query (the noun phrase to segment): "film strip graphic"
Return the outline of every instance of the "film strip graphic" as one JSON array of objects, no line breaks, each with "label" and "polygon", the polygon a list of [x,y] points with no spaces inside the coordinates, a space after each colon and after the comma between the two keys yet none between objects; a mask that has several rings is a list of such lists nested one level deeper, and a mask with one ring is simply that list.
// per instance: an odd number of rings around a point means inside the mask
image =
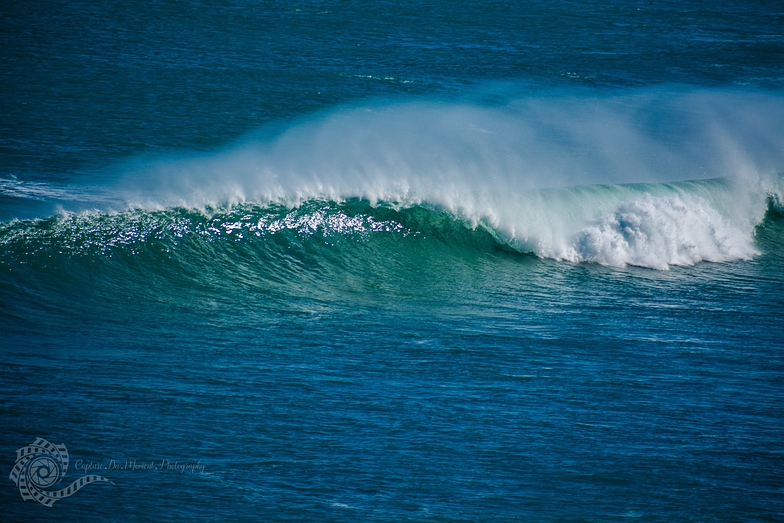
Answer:
[{"label": "film strip graphic", "polygon": [[103,476],[93,475],[84,476],[76,480],[64,489],[52,491],[46,489],[61,481],[67,472],[69,461],[67,449],[64,444],[55,445],[41,438],[37,438],[32,444],[17,450],[17,459],[9,477],[18,487],[24,501],[34,500],[50,508],[56,501],[72,495],[88,484],[98,482],[113,483]]}]

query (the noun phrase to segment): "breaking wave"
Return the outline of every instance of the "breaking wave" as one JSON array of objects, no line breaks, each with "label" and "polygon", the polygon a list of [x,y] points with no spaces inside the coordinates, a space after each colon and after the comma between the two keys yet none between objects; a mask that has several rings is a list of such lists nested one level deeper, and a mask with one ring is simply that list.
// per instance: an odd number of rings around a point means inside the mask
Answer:
[{"label": "breaking wave", "polygon": [[[179,252],[182,243],[226,240],[258,246],[286,237],[309,246],[347,236],[372,245],[377,234],[428,241],[449,238],[463,246],[488,245],[558,260],[661,269],[703,261],[720,262],[751,259],[760,253],[754,233],[771,209],[781,208],[782,180],[784,161],[784,105],[776,94],[651,90],[607,97],[589,93],[521,98],[506,94],[500,102],[413,103],[347,108],[288,126],[268,128],[220,153],[140,160],[121,167],[102,187],[57,187],[12,179],[0,180],[0,197],[16,203],[34,201],[36,212],[47,202],[57,214],[47,218],[7,222],[0,227],[0,242],[6,249],[5,257],[56,248],[58,252],[104,252],[158,242],[165,252]],[[386,242],[385,249],[403,248]]]}]

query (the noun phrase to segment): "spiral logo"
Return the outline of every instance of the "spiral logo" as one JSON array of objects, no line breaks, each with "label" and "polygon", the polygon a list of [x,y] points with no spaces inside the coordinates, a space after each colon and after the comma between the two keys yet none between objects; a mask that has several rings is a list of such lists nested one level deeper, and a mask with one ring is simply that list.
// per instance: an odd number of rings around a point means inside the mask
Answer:
[{"label": "spiral logo", "polygon": [[105,477],[94,475],[84,476],[76,480],[64,489],[52,491],[46,489],[61,481],[67,472],[69,461],[67,449],[64,444],[55,445],[41,438],[37,438],[33,444],[17,450],[17,459],[9,477],[18,487],[24,501],[33,500],[50,507],[58,500],[70,496],[89,483],[102,482],[113,483]]}]

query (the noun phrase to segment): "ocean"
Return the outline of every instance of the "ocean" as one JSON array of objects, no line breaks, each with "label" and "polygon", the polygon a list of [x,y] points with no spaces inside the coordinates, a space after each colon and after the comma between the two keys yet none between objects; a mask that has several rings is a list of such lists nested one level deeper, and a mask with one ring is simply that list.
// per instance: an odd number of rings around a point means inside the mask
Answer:
[{"label": "ocean", "polygon": [[779,2],[419,1],[201,2],[200,1],[0,3],[0,505],[3,521],[457,521],[620,522],[784,521],[784,62],[784,9]]}]

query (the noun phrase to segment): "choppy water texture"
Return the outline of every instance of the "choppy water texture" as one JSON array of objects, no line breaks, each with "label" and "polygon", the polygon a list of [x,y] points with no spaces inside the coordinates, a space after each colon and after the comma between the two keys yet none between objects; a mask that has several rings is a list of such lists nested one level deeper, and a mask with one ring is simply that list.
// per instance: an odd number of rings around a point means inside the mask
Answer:
[{"label": "choppy water texture", "polygon": [[[535,521],[774,521],[784,519],[783,431],[784,187],[783,11],[775,2],[539,3],[237,3],[45,3],[0,6],[0,386],[0,499],[4,520]],[[59,490],[85,474],[104,476],[50,507],[24,499],[11,477],[18,450],[38,438],[68,446],[68,468],[35,468],[42,489]]]}]

